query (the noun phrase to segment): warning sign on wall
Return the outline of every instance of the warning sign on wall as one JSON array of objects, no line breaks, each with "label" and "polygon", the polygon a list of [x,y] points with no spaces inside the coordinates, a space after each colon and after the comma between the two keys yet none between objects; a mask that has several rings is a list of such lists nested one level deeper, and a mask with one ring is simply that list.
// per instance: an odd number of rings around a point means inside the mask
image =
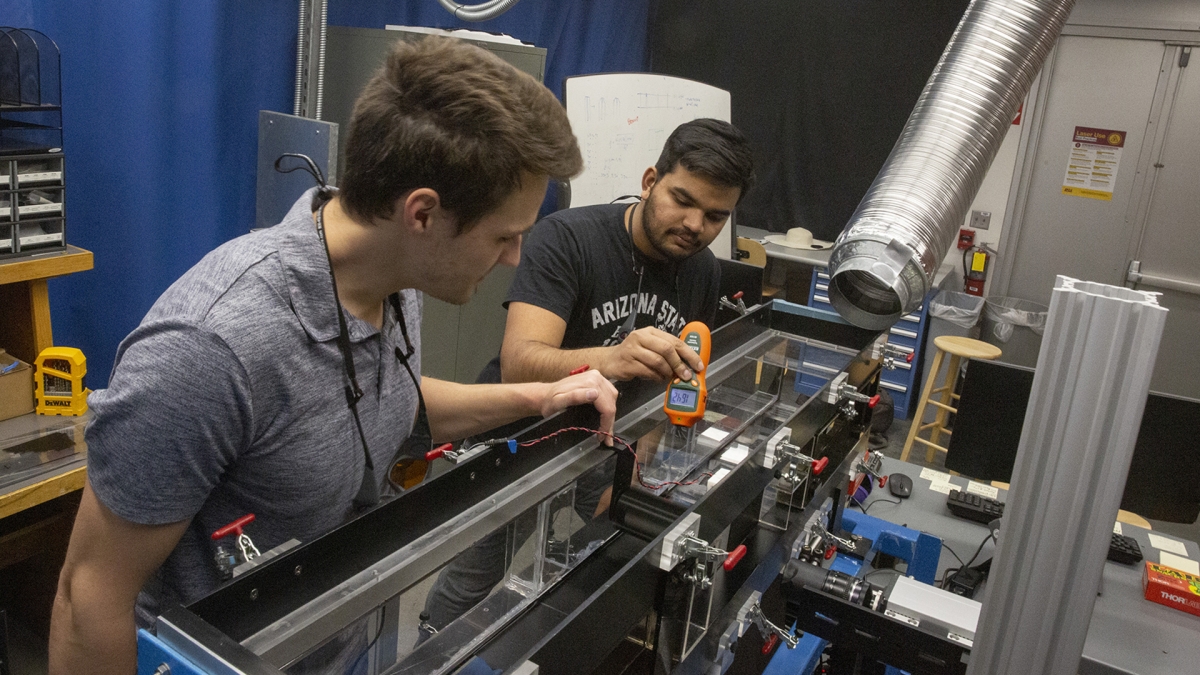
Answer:
[{"label": "warning sign on wall", "polygon": [[1062,194],[1111,201],[1126,135],[1125,131],[1119,131],[1086,127],[1075,127],[1062,189]]}]

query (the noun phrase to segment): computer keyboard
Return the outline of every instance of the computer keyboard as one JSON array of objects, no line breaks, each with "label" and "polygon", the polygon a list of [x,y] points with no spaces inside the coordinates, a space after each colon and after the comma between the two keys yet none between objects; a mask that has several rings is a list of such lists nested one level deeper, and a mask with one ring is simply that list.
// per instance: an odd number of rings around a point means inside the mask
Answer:
[{"label": "computer keyboard", "polygon": [[1004,503],[997,500],[984,497],[976,494],[963,492],[959,490],[952,490],[947,497],[947,507],[956,516],[984,524],[987,524],[1003,516]]},{"label": "computer keyboard", "polygon": [[1107,556],[1107,560],[1125,564],[1133,564],[1142,560],[1143,556],[1141,552],[1140,547],[1135,539],[1131,537],[1118,534],[1113,532]]}]

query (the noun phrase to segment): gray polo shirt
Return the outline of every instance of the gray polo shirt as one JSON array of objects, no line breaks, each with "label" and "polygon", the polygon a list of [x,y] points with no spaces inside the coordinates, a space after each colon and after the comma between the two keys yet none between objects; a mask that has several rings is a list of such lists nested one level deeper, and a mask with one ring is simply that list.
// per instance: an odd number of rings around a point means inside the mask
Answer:
[{"label": "gray polo shirt", "polygon": [[[364,454],[343,392],[346,381],[337,343],[338,324],[326,253],[314,227],[311,190],[298,201],[279,225],[232,240],[206,256],[159,298],[140,325],[120,345],[108,389],[93,392],[88,401],[96,416],[87,429],[90,483],[100,501],[125,521],[151,525],[191,521],[189,528],[158,572],[159,581],[182,603],[191,603],[218,585],[211,532],[250,512],[257,518],[245,531],[263,552],[293,538],[307,543],[346,521],[354,512],[352,502],[363,478]],[[393,353],[405,343],[389,308],[382,333],[366,322],[347,314],[357,376],[364,395],[358,406],[380,488],[396,452],[411,430],[418,401],[412,381]],[[419,378],[420,293],[412,290],[402,293],[407,332],[418,350],[410,360]],[[139,625],[146,625],[155,615],[154,598],[139,597]]]}]

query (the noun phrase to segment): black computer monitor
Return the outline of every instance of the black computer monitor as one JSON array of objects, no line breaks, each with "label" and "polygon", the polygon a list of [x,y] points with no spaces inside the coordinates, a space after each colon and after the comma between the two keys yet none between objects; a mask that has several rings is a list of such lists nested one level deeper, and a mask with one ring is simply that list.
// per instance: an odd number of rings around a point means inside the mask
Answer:
[{"label": "black computer monitor", "polygon": [[[1122,508],[1151,519],[1192,524],[1200,513],[1200,401],[1151,392],[1148,396],[1122,500]],[[1032,385],[1034,370],[997,362],[971,360],[968,364],[946,457],[946,468],[980,480],[1010,481]]]},{"label": "black computer monitor", "polygon": [[1171,522],[1192,523],[1200,516],[1200,401],[1151,392],[1147,400],[1122,500],[1121,507],[1147,518]]},{"label": "black computer monitor", "polygon": [[983,360],[969,360],[954,418],[945,464],[947,468],[979,480],[1010,482],[1034,376],[1033,369]]}]

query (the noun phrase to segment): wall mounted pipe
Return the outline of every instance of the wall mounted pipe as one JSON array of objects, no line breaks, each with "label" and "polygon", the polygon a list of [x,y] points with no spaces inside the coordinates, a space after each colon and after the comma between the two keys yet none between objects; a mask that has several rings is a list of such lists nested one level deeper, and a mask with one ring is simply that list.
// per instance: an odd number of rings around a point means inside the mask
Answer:
[{"label": "wall mounted pipe", "polygon": [[474,5],[465,5],[449,0],[439,0],[440,4],[457,18],[467,21],[478,22],[496,17],[511,9],[519,0],[492,0]]},{"label": "wall mounted pipe", "polygon": [[919,307],[932,285],[932,279],[956,235],[1017,110],[1055,42],[1073,6],[1075,0],[974,0],[968,7],[889,156],[833,248],[830,261],[830,302],[845,319],[861,327],[880,330]]}]

